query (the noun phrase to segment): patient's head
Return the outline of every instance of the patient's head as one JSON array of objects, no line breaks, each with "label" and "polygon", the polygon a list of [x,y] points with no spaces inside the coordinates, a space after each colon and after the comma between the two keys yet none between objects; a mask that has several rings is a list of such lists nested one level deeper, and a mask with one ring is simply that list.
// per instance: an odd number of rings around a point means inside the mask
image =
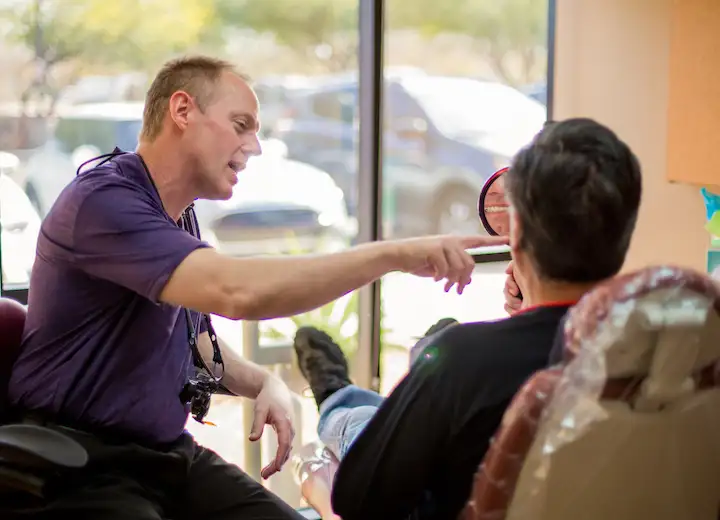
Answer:
[{"label": "patient's head", "polygon": [[550,124],[541,131],[530,145],[517,154],[505,178],[511,210],[511,228],[510,237],[515,269],[521,279],[572,284],[588,284],[614,276],[622,267],[635,225],[641,197],[641,172],[639,162],[628,146],[606,127],[590,119],[572,119]]}]

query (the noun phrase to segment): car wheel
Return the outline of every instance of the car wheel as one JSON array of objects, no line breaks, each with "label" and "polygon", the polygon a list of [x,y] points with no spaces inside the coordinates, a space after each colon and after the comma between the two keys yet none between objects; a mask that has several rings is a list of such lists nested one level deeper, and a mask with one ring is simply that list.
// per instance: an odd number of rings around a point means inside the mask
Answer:
[{"label": "car wheel", "polygon": [[436,206],[434,222],[434,232],[437,234],[451,234],[470,235],[482,233],[486,234],[480,222],[477,212],[477,200],[472,191],[456,189],[454,189],[442,195]]}]

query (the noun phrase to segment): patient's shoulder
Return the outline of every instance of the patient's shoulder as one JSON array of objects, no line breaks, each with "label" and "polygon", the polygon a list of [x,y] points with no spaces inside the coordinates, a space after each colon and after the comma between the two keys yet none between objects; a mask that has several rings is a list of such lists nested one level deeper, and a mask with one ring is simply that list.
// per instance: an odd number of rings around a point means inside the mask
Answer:
[{"label": "patient's shoulder", "polygon": [[495,367],[499,365],[524,364],[524,360],[536,364],[538,359],[547,359],[553,344],[557,330],[568,308],[553,307],[540,309],[498,320],[466,323],[452,327],[441,332],[431,346],[438,350],[442,349],[445,358],[450,362],[463,366],[472,366]]},{"label": "patient's shoulder", "polygon": [[475,410],[502,402],[511,398],[528,378],[536,371],[547,368],[557,329],[564,312],[554,311],[538,317],[535,313],[520,314],[511,318],[493,321],[468,323],[444,329],[424,350],[417,363],[424,376],[437,381],[435,388],[444,387],[452,397],[451,402],[461,403],[462,410]]}]

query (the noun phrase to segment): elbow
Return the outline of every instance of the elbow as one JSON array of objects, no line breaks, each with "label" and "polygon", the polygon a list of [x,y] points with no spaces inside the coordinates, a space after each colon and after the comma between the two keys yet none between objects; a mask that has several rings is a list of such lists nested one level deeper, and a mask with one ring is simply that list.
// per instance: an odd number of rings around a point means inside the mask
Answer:
[{"label": "elbow", "polygon": [[235,321],[240,320],[247,320],[254,321],[264,319],[263,313],[259,302],[260,298],[252,291],[245,288],[234,288],[236,289],[225,288],[222,292],[221,298],[223,311],[221,314],[225,317]]}]

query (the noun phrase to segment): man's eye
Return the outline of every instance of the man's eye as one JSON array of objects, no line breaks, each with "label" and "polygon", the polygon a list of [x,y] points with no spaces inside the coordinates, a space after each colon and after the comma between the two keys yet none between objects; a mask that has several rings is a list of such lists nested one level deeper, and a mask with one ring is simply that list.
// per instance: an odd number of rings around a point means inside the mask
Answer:
[{"label": "man's eye", "polygon": [[244,132],[247,128],[247,124],[243,122],[236,122],[235,125],[236,131],[239,132]]}]

